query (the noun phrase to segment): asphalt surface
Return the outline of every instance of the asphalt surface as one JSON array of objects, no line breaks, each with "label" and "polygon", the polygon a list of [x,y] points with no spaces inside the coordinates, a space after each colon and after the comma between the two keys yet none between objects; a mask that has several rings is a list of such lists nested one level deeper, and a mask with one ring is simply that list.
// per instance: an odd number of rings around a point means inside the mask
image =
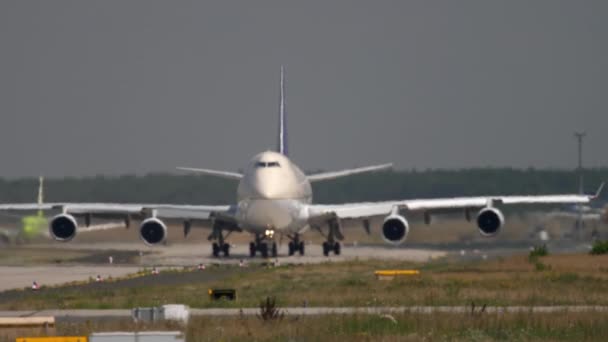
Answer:
[{"label": "asphalt surface", "polygon": [[[70,249],[80,249],[104,251],[110,249],[118,251],[139,251],[143,254],[139,261],[139,265],[150,266],[190,266],[200,263],[211,264],[215,263],[228,264],[237,264],[243,260],[254,262],[266,261],[258,255],[255,259],[249,258],[249,244],[232,244],[229,257],[215,258],[211,256],[211,247],[210,243],[200,244],[175,244],[167,246],[158,246],[150,247],[137,243],[105,243],[85,244],[81,243],[60,247]],[[277,258],[272,258],[273,262],[278,260],[280,264],[311,264],[332,261],[362,260],[371,259],[395,259],[408,261],[423,262],[433,259],[442,257],[448,254],[441,250],[427,247],[423,248],[406,248],[383,245],[365,245],[353,246],[352,244],[344,245],[339,256],[331,254],[327,257],[323,255],[322,246],[318,244],[307,244],[304,256],[297,255],[287,256],[287,246],[284,244],[279,247],[279,254]]]},{"label": "asphalt surface", "polygon": [[96,278],[98,274],[104,278],[111,277],[120,277],[137,272],[141,268],[137,267],[113,266],[61,266],[50,265],[46,266],[30,266],[26,267],[18,266],[0,266],[0,292],[11,289],[26,288],[30,288],[35,280],[41,286],[50,286],[68,283],[74,281],[85,281],[91,278]]}]

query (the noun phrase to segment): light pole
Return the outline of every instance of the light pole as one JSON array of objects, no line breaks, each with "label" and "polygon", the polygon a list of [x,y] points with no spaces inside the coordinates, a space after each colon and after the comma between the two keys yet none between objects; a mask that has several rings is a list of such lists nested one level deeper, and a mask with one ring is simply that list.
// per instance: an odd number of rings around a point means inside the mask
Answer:
[{"label": "light pole", "polygon": [[583,175],[582,156],[583,140],[587,133],[583,132],[575,132],[574,135],[577,140],[578,146],[578,166],[577,170],[579,177],[579,194],[583,194],[583,186],[584,188],[583,179]]},{"label": "light pole", "polygon": [[[584,180],[583,171],[582,158],[583,140],[586,135],[586,132],[575,132],[574,135],[577,140],[578,148],[578,165],[577,170],[579,178],[579,187],[578,191],[581,196],[584,192]],[[575,225],[576,233],[577,237],[580,237],[580,232],[584,227],[582,215],[583,215],[582,211],[582,207],[580,204],[576,206],[578,213]]]}]

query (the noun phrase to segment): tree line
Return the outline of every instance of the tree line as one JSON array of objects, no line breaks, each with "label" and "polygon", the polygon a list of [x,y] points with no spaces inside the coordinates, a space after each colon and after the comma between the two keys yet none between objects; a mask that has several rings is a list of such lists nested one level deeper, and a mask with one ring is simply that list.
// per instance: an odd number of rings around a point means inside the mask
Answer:
[{"label": "tree line", "polygon": [[[318,203],[332,203],[419,198],[489,195],[573,193],[578,192],[578,178],[575,172],[567,170],[541,169],[480,168],[457,170],[392,171],[357,175],[313,184],[314,201]],[[128,203],[133,202],[164,203],[213,204],[234,203],[237,186],[236,181],[207,176],[163,174],[150,174],[142,176],[131,175],[52,179],[45,179],[45,201],[112,202]],[[0,179],[0,202],[34,202],[37,196],[38,178],[24,178],[22,179]],[[608,180],[608,168],[584,169],[585,190],[589,193],[594,192],[599,184],[604,180]],[[604,192],[602,199],[608,199]]]}]

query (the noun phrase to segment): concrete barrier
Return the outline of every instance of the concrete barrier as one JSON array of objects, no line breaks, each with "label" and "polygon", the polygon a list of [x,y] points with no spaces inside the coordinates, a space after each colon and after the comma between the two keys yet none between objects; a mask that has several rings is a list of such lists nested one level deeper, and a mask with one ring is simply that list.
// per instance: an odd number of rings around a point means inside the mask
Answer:
[{"label": "concrete barrier", "polygon": [[89,337],[89,342],[161,342],[185,342],[185,337],[180,331],[171,331],[169,332],[118,332],[96,333],[92,333]]},{"label": "concrete barrier", "polygon": [[54,317],[46,316],[48,317],[0,317],[0,328],[11,327],[52,327],[55,325],[55,321]]},{"label": "concrete barrier", "polygon": [[54,337],[21,337],[16,339],[16,342],[87,342],[88,338],[84,336],[56,336]]}]

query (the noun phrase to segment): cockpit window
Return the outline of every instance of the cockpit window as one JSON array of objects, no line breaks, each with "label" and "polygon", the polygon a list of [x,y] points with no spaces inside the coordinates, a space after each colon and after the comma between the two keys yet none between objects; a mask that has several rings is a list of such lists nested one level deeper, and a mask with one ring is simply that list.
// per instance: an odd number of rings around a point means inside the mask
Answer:
[{"label": "cockpit window", "polygon": [[258,168],[275,167],[280,167],[280,164],[277,162],[267,162],[259,161],[255,163],[255,167]]}]

